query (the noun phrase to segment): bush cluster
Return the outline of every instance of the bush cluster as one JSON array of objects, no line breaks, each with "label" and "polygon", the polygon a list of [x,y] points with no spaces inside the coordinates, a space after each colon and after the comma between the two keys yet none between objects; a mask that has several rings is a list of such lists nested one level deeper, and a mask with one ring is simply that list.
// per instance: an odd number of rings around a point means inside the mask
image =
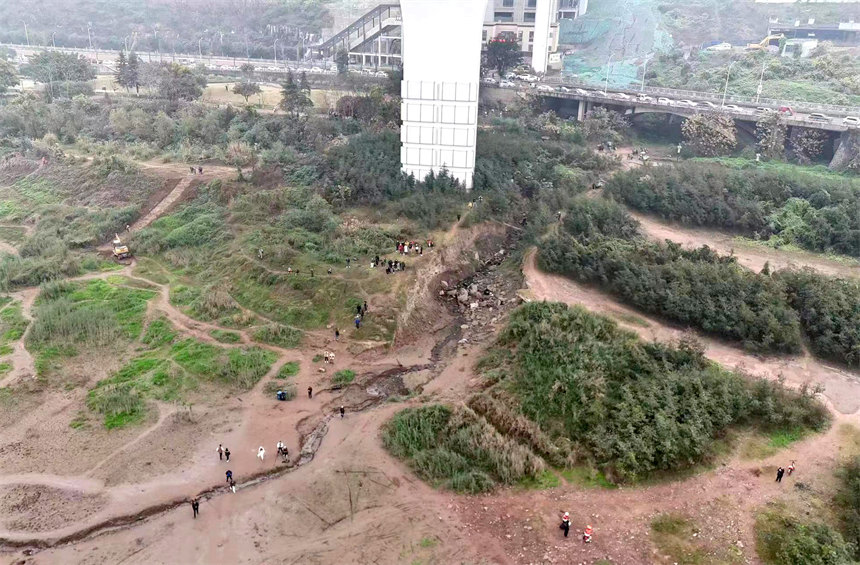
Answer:
[{"label": "bush cluster", "polygon": [[775,244],[794,244],[813,251],[828,251],[859,257],[860,253],[860,216],[856,213],[860,206],[860,183],[831,175],[806,172],[795,167],[783,165],[758,168],[734,168],[711,163],[690,162],[671,167],[654,167],[645,174],[641,171],[622,172],[613,176],[606,186],[607,193],[634,208],[687,224],[725,228],[765,239],[771,238]]},{"label": "bush cluster", "polygon": [[[498,340],[497,347],[514,351],[511,358],[499,354],[483,364],[484,371],[497,371],[503,375],[498,385],[512,392],[524,415],[536,423],[551,441],[511,418],[499,428],[531,446],[537,452],[551,454],[554,446],[567,446],[572,457],[602,467],[614,480],[630,480],[657,471],[673,471],[706,460],[715,441],[732,425],[751,425],[764,430],[800,428],[820,430],[828,425],[828,412],[809,390],[789,391],[777,382],[748,379],[707,362],[697,344],[684,342],[676,346],[640,342],[632,333],[620,330],[613,321],[558,303],[529,303],[514,312]],[[497,407],[481,412],[500,411]]]}]

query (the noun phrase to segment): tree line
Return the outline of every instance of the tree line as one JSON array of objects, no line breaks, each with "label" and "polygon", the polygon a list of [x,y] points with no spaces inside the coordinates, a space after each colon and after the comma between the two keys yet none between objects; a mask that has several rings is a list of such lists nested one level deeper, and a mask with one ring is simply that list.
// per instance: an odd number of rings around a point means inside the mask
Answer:
[{"label": "tree line", "polygon": [[641,171],[620,172],[607,182],[605,192],[635,209],[689,225],[724,228],[778,244],[793,244],[812,251],[831,252],[860,257],[860,183],[851,178],[811,173],[785,165],[759,168],[734,168],[711,163],[688,162],[677,165],[650,169],[646,175]]}]

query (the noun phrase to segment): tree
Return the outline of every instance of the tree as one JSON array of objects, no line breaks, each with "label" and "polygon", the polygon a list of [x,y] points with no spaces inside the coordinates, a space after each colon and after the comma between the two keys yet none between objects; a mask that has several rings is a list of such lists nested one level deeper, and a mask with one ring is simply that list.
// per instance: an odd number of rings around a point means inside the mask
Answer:
[{"label": "tree", "polygon": [[141,84],[140,75],[140,60],[136,53],[132,51],[129,56],[128,63],[128,69],[127,78],[129,86],[134,88],[137,94],[139,92],[139,88]]},{"label": "tree", "polygon": [[304,70],[300,76],[300,81],[299,86],[300,90],[310,94],[311,89],[309,83],[307,79],[307,74]]},{"label": "tree", "polygon": [[249,97],[261,93],[261,89],[258,83],[247,81],[236,83],[233,88],[233,93],[243,96],[247,105]]},{"label": "tree", "polygon": [[0,60],[0,94],[4,93],[11,87],[16,86],[19,82],[16,68],[15,68],[14,64],[5,60]]},{"label": "tree", "polygon": [[500,37],[496,38],[488,42],[485,54],[486,63],[486,67],[496,69],[500,75],[503,75],[507,70],[516,66],[522,62],[523,57],[520,45],[516,40],[510,40]]},{"label": "tree", "polygon": [[787,128],[779,114],[774,112],[765,115],[756,123],[756,137],[758,141],[758,149],[761,154],[770,159],[780,159],[784,156],[786,139]]},{"label": "tree", "polygon": [[[30,58],[30,63],[21,68],[24,75],[32,77],[36,82],[49,85],[46,95],[52,99],[55,95],[55,83],[60,82],[71,83],[88,81],[95,78],[95,71],[93,67],[86,59],[79,55],[64,53],[57,51],[44,51]],[[71,90],[67,88],[67,95]]]},{"label": "tree", "polygon": [[206,83],[205,78],[195,73],[187,67],[173,63],[161,65],[158,81],[158,88],[159,96],[175,102],[179,100],[193,100],[199,98],[202,94],[202,90]]},{"label": "tree", "polygon": [[249,81],[253,79],[255,70],[255,66],[250,63],[243,63],[240,67],[240,71],[245,79]]},{"label": "tree", "polygon": [[128,62],[124,50],[120,50],[118,56],[116,70],[114,75],[115,81],[119,86],[124,87],[127,91],[129,90],[128,71]]},{"label": "tree", "polygon": [[791,149],[798,161],[802,164],[808,164],[821,154],[828,136],[826,132],[811,128],[793,128],[790,143]]},{"label": "tree", "polygon": [[253,150],[248,143],[241,141],[235,141],[228,144],[225,159],[227,163],[236,167],[238,175],[238,180],[244,180],[242,170],[242,166],[255,165],[256,159]]},{"label": "tree", "polygon": [[337,69],[338,74],[342,75],[347,73],[349,64],[349,58],[348,53],[345,49],[341,49],[336,52],[335,57],[335,62]]},{"label": "tree", "polygon": [[724,155],[730,152],[737,145],[735,124],[733,119],[725,114],[705,114],[697,113],[685,120],[681,127],[682,134],[690,147],[696,154],[709,157]]},{"label": "tree", "polygon": [[313,104],[306,91],[301,88],[296,82],[292,72],[288,72],[286,81],[282,84],[281,99],[279,107],[292,115],[297,117],[304,109],[312,106]]},{"label": "tree", "polygon": [[593,141],[618,141],[622,138],[623,134],[630,126],[629,121],[619,113],[602,107],[594,107],[586,116],[582,123],[584,133],[587,139]]}]

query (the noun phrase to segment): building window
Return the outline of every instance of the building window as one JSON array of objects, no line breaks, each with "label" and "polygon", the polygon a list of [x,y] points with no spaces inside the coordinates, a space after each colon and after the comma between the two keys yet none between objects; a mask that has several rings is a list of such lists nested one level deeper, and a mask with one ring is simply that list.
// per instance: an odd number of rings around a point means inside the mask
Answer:
[{"label": "building window", "polygon": [[486,29],[485,28],[482,32],[482,41],[485,42],[486,42],[488,37],[488,33]]},{"label": "building window", "polygon": [[517,33],[517,42],[522,43],[523,36],[523,32],[521,31]]},{"label": "building window", "polygon": [[499,22],[513,22],[513,12],[494,12],[494,21]]},{"label": "building window", "polygon": [[526,8],[536,8],[536,4],[537,0],[527,0]]},{"label": "building window", "polygon": [[529,41],[531,44],[534,40],[534,31],[529,31],[529,36],[528,34]]},{"label": "building window", "polygon": [[513,8],[514,6],[514,0],[502,0],[502,7],[507,8]]},{"label": "building window", "polygon": [[533,12],[524,12],[523,17],[524,17],[523,21],[525,22],[523,23],[534,23],[535,21],[535,13]]}]

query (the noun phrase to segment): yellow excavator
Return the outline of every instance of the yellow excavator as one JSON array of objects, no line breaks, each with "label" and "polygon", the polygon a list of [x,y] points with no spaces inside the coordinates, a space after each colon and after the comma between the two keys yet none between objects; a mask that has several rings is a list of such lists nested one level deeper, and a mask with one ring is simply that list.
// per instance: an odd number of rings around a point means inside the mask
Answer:
[{"label": "yellow excavator", "polygon": [[123,244],[118,234],[115,234],[115,237],[112,243],[113,257],[118,260],[122,260],[131,258],[132,254],[127,246]]},{"label": "yellow excavator", "polygon": [[751,51],[756,50],[765,50],[772,46],[779,46],[779,41],[785,37],[784,34],[771,34],[766,37],[759,43],[751,43],[746,46],[746,49]]}]

